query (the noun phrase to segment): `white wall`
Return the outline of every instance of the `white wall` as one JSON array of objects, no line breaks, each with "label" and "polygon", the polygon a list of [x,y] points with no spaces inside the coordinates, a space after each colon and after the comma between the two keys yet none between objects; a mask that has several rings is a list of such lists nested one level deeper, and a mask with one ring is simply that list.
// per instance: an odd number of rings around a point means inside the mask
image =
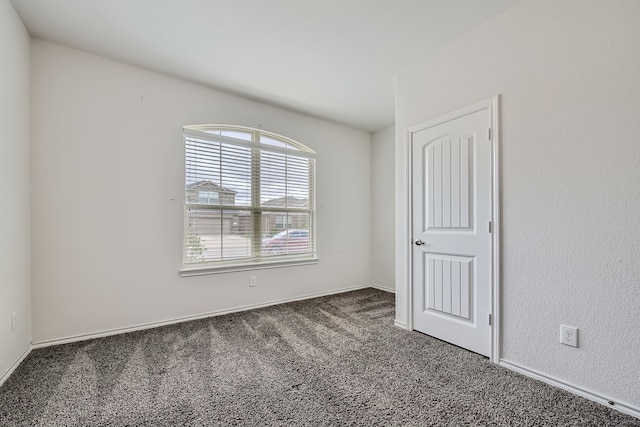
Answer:
[{"label": "white wall", "polygon": [[395,183],[394,166],[395,129],[393,125],[372,134],[371,145],[371,260],[371,284],[377,287],[395,291],[395,243],[394,236],[395,228],[394,205]]},{"label": "white wall", "polygon": [[[404,131],[408,126],[501,93],[502,271],[502,358],[507,361],[640,409],[640,332],[640,223],[640,42],[640,2],[633,0],[600,1],[596,0],[528,0],[449,46],[426,64],[398,78],[396,122],[397,126],[398,231],[398,322],[406,321],[406,277],[402,270],[409,249],[403,232],[406,226],[406,191]],[[576,349],[558,344],[560,323],[580,328],[580,348]]]},{"label": "white wall", "polygon": [[[32,42],[33,78],[33,275],[34,343],[105,331],[249,305],[366,285],[369,281],[370,263],[370,155],[370,134],[240,98],[37,39]],[[321,260],[317,265],[181,278],[178,274],[181,263],[183,168],[182,126],[208,123],[234,124],[263,128],[298,140],[317,151],[317,205],[318,255]],[[257,287],[249,288],[249,275],[257,275]]]},{"label": "white wall", "polygon": [[[30,216],[30,37],[9,1],[0,1],[0,51],[2,55],[2,65],[0,69],[0,128],[2,132],[0,139],[0,194],[2,198],[0,205],[0,384],[14,364],[29,347],[31,342],[31,313],[30,290],[31,251]],[[12,332],[12,313],[17,310],[16,329]]]}]

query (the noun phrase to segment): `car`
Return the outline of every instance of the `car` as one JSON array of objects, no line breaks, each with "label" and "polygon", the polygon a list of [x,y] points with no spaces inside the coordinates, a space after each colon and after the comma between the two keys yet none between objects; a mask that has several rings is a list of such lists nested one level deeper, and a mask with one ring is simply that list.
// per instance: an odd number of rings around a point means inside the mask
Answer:
[{"label": "car", "polygon": [[291,229],[287,230],[284,230],[271,237],[263,239],[262,246],[262,252],[266,255],[279,255],[295,253],[306,253],[311,251],[309,232],[308,230],[296,229]]}]

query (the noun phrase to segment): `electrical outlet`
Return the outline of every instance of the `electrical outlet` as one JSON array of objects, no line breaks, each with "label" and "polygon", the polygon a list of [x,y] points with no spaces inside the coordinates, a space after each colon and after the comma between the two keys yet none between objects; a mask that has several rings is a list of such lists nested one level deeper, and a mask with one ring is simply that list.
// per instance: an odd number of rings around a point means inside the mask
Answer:
[{"label": "electrical outlet", "polygon": [[14,332],[17,326],[17,320],[18,312],[16,309],[14,312],[13,310],[12,317],[11,330]]},{"label": "electrical outlet", "polygon": [[249,286],[251,287],[255,287],[256,285],[256,276],[250,276],[250,282]]},{"label": "electrical outlet", "polygon": [[578,328],[573,327],[565,325],[561,325],[560,330],[560,341],[562,344],[574,347],[578,347]]}]

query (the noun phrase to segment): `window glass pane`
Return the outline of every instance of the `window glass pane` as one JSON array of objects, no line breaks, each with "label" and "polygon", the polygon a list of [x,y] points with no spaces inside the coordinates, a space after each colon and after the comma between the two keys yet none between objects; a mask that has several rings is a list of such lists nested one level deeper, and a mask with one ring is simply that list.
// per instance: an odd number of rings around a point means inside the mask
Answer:
[{"label": "window glass pane", "polygon": [[253,135],[251,132],[233,131],[221,131],[221,135],[244,140],[248,141],[252,141]]},{"label": "window glass pane", "polygon": [[194,138],[189,138],[186,140],[185,153],[185,172],[186,184],[188,188],[196,187],[197,183],[201,183],[207,181],[215,182],[217,180],[219,185],[220,165],[220,143]]},{"label": "window glass pane", "polygon": [[234,196],[233,205],[244,206],[251,206],[251,182],[252,178],[251,169],[251,157],[252,149],[245,147],[234,146],[230,144],[222,143],[220,155],[222,156],[220,171],[220,182],[223,187],[234,192]]},{"label": "window glass pane", "polygon": [[260,135],[260,142],[263,144],[269,145],[277,147],[290,149],[293,150],[300,151],[300,147],[294,144],[275,138],[263,135]]},{"label": "window glass pane", "polygon": [[312,240],[310,234],[310,214],[298,212],[262,212],[262,228],[265,233],[262,242],[262,256],[278,256],[292,254],[298,254],[311,253],[312,247]]},{"label": "window glass pane", "polygon": [[[195,203],[220,204],[231,206],[249,206],[251,202],[251,148],[193,138],[188,138],[186,142],[185,155],[185,174],[187,191],[186,198],[188,203]],[[204,202],[200,201],[199,191],[218,192],[218,201]]]},{"label": "window glass pane", "polygon": [[284,148],[293,148],[290,145],[282,141],[268,137],[261,134],[260,141],[263,144]]},{"label": "window glass pane", "polygon": [[260,166],[260,180],[261,184],[260,189],[261,206],[282,207],[309,208],[310,192],[309,193],[311,164],[309,159],[278,153],[262,152]]},{"label": "window glass pane", "polygon": [[252,226],[251,213],[247,211],[242,211],[211,209],[187,209],[187,229],[185,257],[188,262],[196,262],[217,261],[253,257],[252,245]]}]

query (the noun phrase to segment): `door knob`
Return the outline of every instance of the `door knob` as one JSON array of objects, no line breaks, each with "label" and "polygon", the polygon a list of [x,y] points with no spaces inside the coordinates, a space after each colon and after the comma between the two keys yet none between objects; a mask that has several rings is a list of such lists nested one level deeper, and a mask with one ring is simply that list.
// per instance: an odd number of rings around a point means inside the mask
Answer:
[{"label": "door knob", "polygon": [[415,241],[415,244],[418,246],[425,245],[425,241],[424,243],[423,241],[419,239]]}]

